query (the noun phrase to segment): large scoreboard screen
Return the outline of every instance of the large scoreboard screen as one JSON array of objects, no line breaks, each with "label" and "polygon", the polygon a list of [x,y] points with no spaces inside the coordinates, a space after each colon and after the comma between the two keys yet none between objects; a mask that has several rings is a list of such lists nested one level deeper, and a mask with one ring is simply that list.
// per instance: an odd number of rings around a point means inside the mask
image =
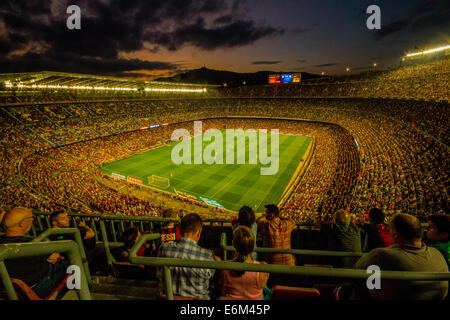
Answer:
[{"label": "large scoreboard screen", "polygon": [[292,74],[281,74],[281,83],[292,83]]},{"label": "large scoreboard screen", "polygon": [[294,74],[273,74],[269,75],[269,84],[291,83],[297,83],[301,81],[301,73],[298,73]]},{"label": "large scoreboard screen", "polygon": [[273,75],[269,75],[269,84],[277,84],[281,83],[280,76],[279,74],[271,74]]},{"label": "large scoreboard screen", "polygon": [[292,81],[292,74],[282,74],[281,77],[281,83],[291,83]]}]

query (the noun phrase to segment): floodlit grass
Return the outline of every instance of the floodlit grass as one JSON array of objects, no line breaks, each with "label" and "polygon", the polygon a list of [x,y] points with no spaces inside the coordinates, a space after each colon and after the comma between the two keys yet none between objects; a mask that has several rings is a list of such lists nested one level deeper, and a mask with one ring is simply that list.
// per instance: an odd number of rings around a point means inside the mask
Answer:
[{"label": "floodlit grass", "polygon": [[[227,209],[236,211],[245,204],[251,207],[257,212],[264,212],[264,204],[277,203],[299,164],[312,139],[304,136],[279,135],[279,169],[276,175],[261,175],[260,168],[271,166],[260,164],[259,153],[257,164],[248,164],[248,140],[246,140],[246,164],[236,164],[236,153],[237,143],[235,138],[235,164],[187,164],[175,165],[171,159],[172,149],[178,142],[104,165],[99,169],[106,174],[115,173],[138,179],[149,185],[149,177],[153,175],[168,178],[170,182],[170,187],[164,190],[172,193],[175,189],[197,197],[201,196],[216,201]],[[225,138],[223,133],[224,150],[232,145]],[[271,148],[270,144],[271,140],[269,133],[267,148],[270,154]],[[192,142],[191,148],[192,160],[194,157],[194,145]],[[212,143],[203,141],[203,147]]]}]

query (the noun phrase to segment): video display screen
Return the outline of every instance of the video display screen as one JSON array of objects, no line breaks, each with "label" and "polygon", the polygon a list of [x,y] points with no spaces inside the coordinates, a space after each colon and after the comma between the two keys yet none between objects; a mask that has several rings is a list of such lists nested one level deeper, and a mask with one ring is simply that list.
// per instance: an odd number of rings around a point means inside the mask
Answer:
[{"label": "video display screen", "polygon": [[281,83],[292,83],[293,75],[291,74],[281,74]]},{"label": "video display screen", "polygon": [[269,84],[291,83],[297,83],[301,81],[301,73],[296,73],[294,74],[290,73],[286,73],[284,74],[273,74],[269,75]]}]

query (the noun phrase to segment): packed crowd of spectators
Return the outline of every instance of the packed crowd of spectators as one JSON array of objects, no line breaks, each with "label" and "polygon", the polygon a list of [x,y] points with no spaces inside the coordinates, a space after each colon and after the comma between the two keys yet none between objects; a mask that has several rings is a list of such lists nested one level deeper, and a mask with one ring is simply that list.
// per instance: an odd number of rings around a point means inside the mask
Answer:
[{"label": "packed crowd of spectators", "polygon": [[[448,58],[423,64],[408,66],[342,82],[303,84],[298,92],[296,86],[256,86],[236,88],[222,93],[236,98],[207,99],[89,102],[83,102],[19,105],[0,108],[1,139],[0,144],[0,177],[2,206],[9,207],[20,204],[39,210],[51,211],[58,203],[80,210],[81,208],[108,213],[142,214],[142,209],[156,215],[161,205],[148,199],[118,192],[97,169],[101,165],[168,142],[174,128],[193,128],[190,120],[232,116],[253,116],[273,118],[260,120],[207,120],[203,129],[228,127],[257,128],[283,128],[285,133],[308,135],[314,137],[315,145],[310,166],[283,206],[284,211],[300,222],[309,222],[316,218],[324,219],[339,208],[344,208],[352,213],[355,219],[364,220],[370,208],[379,207],[389,215],[401,212],[414,214],[422,219],[429,213],[443,213],[448,211],[449,159],[448,144],[449,111],[447,100]],[[275,96],[343,96],[428,98],[433,101],[423,101],[399,99],[328,98],[304,99],[300,98],[272,99],[276,90]],[[272,120],[277,117],[307,119],[299,122]],[[77,96],[57,94],[47,96],[55,100]],[[357,93],[365,82],[367,94]],[[168,125],[146,130],[139,129],[168,123]],[[422,83],[419,89],[411,85],[414,81]]]},{"label": "packed crowd of spectators", "polygon": [[[421,216],[431,212],[445,212],[448,207],[448,159],[448,148],[445,142],[448,138],[448,133],[436,138],[435,133],[448,131],[448,103],[425,102],[353,99],[316,99],[312,100],[271,100],[254,102],[246,101],[247,107],[245,108],[237,104],[230,112],[241,115],[254,115],[274,117],[291,117],[335,123],[347,129],[358,145],[361,163],[357,186],[354,190],[351,211],[357,214],[364,214],[372,207],[380,207],[390,214],[397,212],[407,212]],[[399,119],[395,114],[403,114],[417,113],[417,117],[408,123]],[[433,131],[421,125],[421,117],[434,123]],[[432,114],[437,104],[442,108],[442,113]],[[410,110],[421,110],[422,117],[418,116],[419,111],[410,112]]]},{"label": "packed crowd of spectators", "polygon": [[[175,128],[191,127],[192,122],[156,128],[152,130],[142,130],[74,144],[38,153],[24,158],[20,165],[22,178],[25,185],[36,193],[48,199],[47,204],[39,203],[39,199],[33,197],[35,203],[29,206],[39,210],[51,211],[55,203],[61,203],[74,209],[86,207],[103,213],[150,214],[158,210],[158,206],[149,204],[150,201],[118,193],[101,181],[109,178],[96,169],[102,164],[129,156],[139,150],[143,150],[166,142]],[[337,205],[349,206],[352,187],[355,183],[358,163],[356,149],[344,129],[336,126],[330,128],[325,124],[302,122],[262,120],[219,119],[204,121],[203,129],[220,128],[224,125],[230,128],[282,128],[281,133],[301,134],[305,135],[317,130],[315,138],[318,144],[314,165],[305,177],[306,190],[298,188],[294,193],[294,199],[286,205],[285,211],[299,218],[313,214],[320,204],[324,210],[333,210]],[[345,184],[335,182],[345,180]],[[320,166],[327,170],[319,170]]]},{"label": "packed crowd of spectators", "polygon": [[[12,90],[1,92],[0,99],[0,104],[17,105],[31,103],[41,103],[43,104],[56,102],[77,102],[82,101],[86,102],[99,101],[113,101],[118,102],[126,100],[135,101],[153,99],[163,100],[172,99],[184,99],[195,98],[200,94],[196,93],[186,93],[180,92],[176,93],[172,92],[168,93],[164,92],[151,92],[151,93],[139,91],[123,91],[81,90],[57,90],[53,89],[49,90],[42,89],[36,90],[35,89],[27,90],[23,88],[19,90]],[[218,96],[217,90],[213,88],[209,88],[206,93],[201,93],[202,96],[213,97]]]},{"label": "packed crowd of spectators", "polygon": [[[146,130],[137,129],[153,124],[232,115],[243,116],[284,117],[323,121],[329,123],[299,122],[278,122],[274,120],[228,120],[227,127],[258,128],[282,128],[287,133],[309,135],[315,138],[316,144],[310,168],[286,204],[285,210],[302,222],[307,222],[315,215],[325,216],[338,208],[346,208],[358,217],[363,217],[372,206],[380,207],[388,213],[405,212],[423,216],[431,212],[444,212],[448,207],[448,159],[447,139],[448,111],[446,103],[396,100],[336,99],[240,99],[228,100],[194,101],[148,102],[132,109],[129,104],[77,104],[65,111],[65,105],[48,109],[54,114],[77,115],[64,120],[84,125],[63,128],[60,135],[48,136],[45,132],[52,132],[54,123],[58,121],[39,107],[31,106],[26,108],[39,108],[40,120],[30,125],[13,107],[3,112],[1,179],[4,186],[1,196],[5,206],[10,206],[25,198],[28,206],[41,210],[51,210],[53,203],[61,201],[67,205],[74,206],[73,196],[90,207],[114,213],[122,209],[113,204],[97,204],[95,198],[104,203],[116,197],[121,198],[114,190],[102,187],[102,183],[95,179],[95,168],[103,164],[167,142],[173,129],[180,127],[191,129],[193,123],[183,123]],[[203,128],[215,127],[222,128],[224,120],[212,121]],[[50,149],[59,143],[79,142],[60,148]],[[126,213],[136,213],[141,205],[132,205]],[[130,109],[137,113],[136,119],[125,116]],[[96,197],[97,188],[105,189],[102,197]],[[32,197],[24,197],[31,189],[35,189]],[[21,166],[23,182],[19,183],[19,170]],[[48,204],[43,204],[41,195],[46,195]],[[126,123],[115,128],[114,121]],[[88,120],[94,112],[99,117]],[[84,140],[107,135],[102,139]],[[30,155],[37,150],[42,150],[38,154]]]}]

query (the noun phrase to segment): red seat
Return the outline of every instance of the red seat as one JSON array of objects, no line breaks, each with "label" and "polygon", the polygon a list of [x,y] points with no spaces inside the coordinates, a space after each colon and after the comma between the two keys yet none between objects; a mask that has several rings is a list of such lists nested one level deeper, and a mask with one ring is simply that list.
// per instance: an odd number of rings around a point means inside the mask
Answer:
[{"label": "red seat", "polygon": [[275,285],[272,290],[271,300],[315,300],[321,298],[320,293],[317,289],[313,288],[307,288],[295,287]]},{"label": "red seat", "polygon": [[[48,296],[44,298],[40,298],[26,283],[19,279],[11,278],[11,281],[15,289],[17,295],[20,300],[49,300],[54,294],[58,293],[57,299],[61,299],[63,297],[63,293],[65,293],[67,279],[71,276],[68,273],[63,280],[58,284]],[[4,294],[6,298],[8,294]]]},{"label": "red seat", "polygon": [[338,300],[337,290],[338,286],[337,284],[315,284],[313,287],[313,288],[318,289],[321,295],[321,298],[325,300]]}]

